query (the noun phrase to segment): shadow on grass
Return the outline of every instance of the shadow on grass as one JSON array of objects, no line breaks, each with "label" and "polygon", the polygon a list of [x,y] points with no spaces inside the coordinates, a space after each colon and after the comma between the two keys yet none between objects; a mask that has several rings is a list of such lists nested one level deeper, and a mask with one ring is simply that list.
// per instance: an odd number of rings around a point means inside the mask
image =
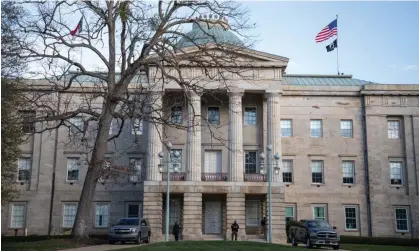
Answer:
[{"label": "shadow on grass", "polygon": [[107,242],[103,240],[91,239],[83,241],[76,241],[71,239],[67,237],[68,238],[55,238],[45,239],[23,240],[18,240],[10,238],[2,238],[1,250],[10,251],[53,251],[81,247],[104,244]]}]

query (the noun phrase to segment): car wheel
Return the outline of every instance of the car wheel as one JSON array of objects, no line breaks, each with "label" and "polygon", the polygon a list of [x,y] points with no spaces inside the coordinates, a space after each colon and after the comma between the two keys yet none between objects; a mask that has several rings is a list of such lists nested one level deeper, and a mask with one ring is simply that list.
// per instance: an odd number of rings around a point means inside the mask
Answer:
[{"label": "car wheel", "polygon": [[334,250],[338,250],[339,249],[339,245],[335,246],[333,246],[333,248]]},{"label": "car wheel", "polygon": [[298,244],[295,240],[294,235],[291,239],[292,246],[298,246]]},{"label": "car wheel", "polygon": [[149,243],[150,243],[150,232],[149,234],[146,241],[144,242]]},{"label": "car wheel", "polygon": [[309,238],[307,238],[306,243],[306,247],[308,248],[312,248],[312,245]]},{"label": "car wheel", "polygon": [[137,244],[141,244],[141,235],[140,233],[137,237],[137,240],[134,242]]}]

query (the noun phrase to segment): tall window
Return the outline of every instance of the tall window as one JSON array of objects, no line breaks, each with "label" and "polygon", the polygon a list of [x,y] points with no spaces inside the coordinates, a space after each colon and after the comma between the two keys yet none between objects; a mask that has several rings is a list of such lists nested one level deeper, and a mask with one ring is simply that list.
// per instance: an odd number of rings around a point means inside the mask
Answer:
[{"label": "tall window", "polygon": [[32,160],[31,158],[19,158],[18,163],[18,176],[17,180],[21,182],[25,182],[30,180],[30,175]]},{"label": "tall window", "polygon": [[312,174],[312,183],[322,183],[324,182],[323,177],[324,166],[324,162],[320,160],[315,160],[311,162]]},{"label": "tall window", "polygon": [[173,106],[171,109],[171,123],[174,124],[181,125],[183,122],[182,106]]},{"label": "tall window", "polygon": [[126,217],[131,218],[141,218],[142,216],[142,203],[140,202],[127,202],[126,205]]},{"label": "tall window", "polygon": [[403,177],[402,162],[392,162],[394,161],[390,162],[390,173],[391,185],[403,185]]},{"label": "tall window", "polygon": [[12,204],[11,211],[11,215],[10,228],[23,228],[25,225],[25,204]]},{"label": "tall window", "polygon": [[20,114],[22,115],[23,121],[22,129],[24,133],[34,133],[35,131],[35,127],[34,120],[36,116],[36,113],[33,111],[21,111]]},{"label": "tall window", "polygon": [[[180,149],[172,149],[170,152],[171,162],[173,165],[172,169],[174,169],[170,171],[173,171],[176,166],[180,171],[182,168],[182,150]],[[175,152],[176,152],[180,155],[177,157],[175,157]]]},{"label": "tall window", "polygon": [[350,138],[354,137],[353,136],[353,124],[352,120],[341,120],[340,124],[341,128],[341,137]]},{"label": "tall window", "polygon": [[295,216],[295,206],[286,206],[285,209],[285,217],[286,223],[291,220],[295,220],[296,219]]},{"label": "tall window", "polygon": [[141,158],[140,158],[130,158],[131,174],[130,172],[129,180],[132,182],[137,182],[141,181],[142,160]]},{"label": "tall window", "polygon": [[396,227],[396,230],[402,232],[408,232],[409,230],[408,210],[407,208],[401,207],[399,208],[395,208]]},{"label": "tall window", "polygon": [[106,228],[108,227],[109,219],[109,204],[104,204],[96,203],[95,208],[95,227],[98,228]]},{"label": "tall window", "polygon": [[67,181],[77,181],[79,178],[79,169],[80,167],[79,158],[67,158]]},{"label": "tall window", "polygon": [[74,203],[67,203],[63,205],[63,227],[66,228],[72,228],[75,220],[78,205]]},{"label": "tall window", "polygon": [[354,176],[355,174],[354,161],[342,161],[342,166],[343,180],[343,184],[354,184]]},{"label": "tall window", "polygon": [[293,161],[291,160],[284,160],[282,161],[283,171],[283,182],[286,183],[292,183],[293,181],[293,174],[292,176],[293,168]]},{"label": "tall window", "polygon": [[83,130],[84,122],[82,117],[76,116],[78,117],[73,117],[69,119],[70,125],[70,133],[72,134],[76,134]]},{"label": "tall window", "polygon": [[327,209],[326,205],[314,205],[313,208],[313,219],[318,220],[325,220],[327,219],[326,215],[327,213]]},{"label": "tall window", "polygon": [[281,136],[284,137],[292,137],[293,132],[292,129],[292,120],[288,119],[283,119],[285,120],[281,120]]},{"label": "tall window", "polygon": [[313,137],[320,137],[324,136],[322,134],[323,129],[322,128],[322,120],[311,120],[310,123],[310,136]]},{"label": "tall window", "polygon": [[256,109],[257,108],[251,107],[245,107],[244,120],[244,125],[256,125],[257,116]]},{"label": "tall window", "polygon": [[345,230],[355,230],[358,228],[357,224],[358,220],[357,219],[357,215],[358,207],[356,206],[346,206],[344,207],[345,213]]},{"label": "tall window", "polygon": [[249,226],[259,226],[260,224],[260,201],[256,200],[250,200],[246,201],[246,225]]},{"label": "tall window", "polygon": [[143,120],[142,120],[138,118],[134,118],[132,121],[132,135],[142,135],[143,133]]},{"label": "tall window", "polygon": [[208,117],[207,119],[209,124],[220,124],[220,111],[219,107],[208,107]]},{"label": "tall window", "polygon": [[256,160],[257,152],[253,151],[246,151],[245,154],[245,173],[256,173],[257,171],[257,164]]},{"label": "tall window", "polygon": [[387,121],[388,129],[388,138],[391,139],[399,139],[400,137],[400,121],[398,120],[389,120]]}]

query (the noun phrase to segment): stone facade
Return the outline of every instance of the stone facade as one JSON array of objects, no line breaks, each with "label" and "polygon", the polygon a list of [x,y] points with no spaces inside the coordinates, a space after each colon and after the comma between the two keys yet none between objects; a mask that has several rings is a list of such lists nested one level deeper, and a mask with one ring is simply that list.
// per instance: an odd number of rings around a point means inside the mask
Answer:
[{"label": "stone facade", "polygon": [[[287,85],[284,73],[287,59],[254,51],[253,86],[238,80],[230,81],[234,88],[221,90],[218,98],[191,93],[191,102],[182,107],[183,125],[201,125],[186,131],[167,126],[144,124],[140,133],[133,135],[132,125],[126,125],[116,143],[109,144],[109,157],[119,153],[117,162],[127,164],[133,159],[140,161],[142,176],[137,180],[123,176],[117,181],[98,182],[89,228],[93,234],[106,234],[109,226],[120,218],[136,215],[148,218],[152,228],[152,241],[164,240],[164,208],[167,183],[158,168],[160,150],[168,154],[161,141],[161,135],[173,144],[173,149],[181,152],[180,173],[171,175],[171,205],[170,223],[181,222],[183,239],[231,239],[231,223],[237,221],[240,225],[239,240],[265,239],[259,230],[262,217],[272,217],[273,242],[285,242],[285,218],[304,219],[322,217],[337,228],[341,235],[419,237],[419,166],[418,162],[419,136],[419,85],[352,85],[330,86],[325,82],[316,86]],[[21,236],[26,228],[28,234],[64,234],[68,231],[74,207],[78,202],[86,170],[85,158],[78,146],[68,142],[68,128],[60,128],[56,131],[33,135],[23,147],[23,157],[31,158],[30,180],[18,184],[21,189],[21,196],[2,209],[2,233],[11,235],[17,227]],[[265,176],[260,174],[261,164],[259,154],[266,151],[268,145],[272,146],[272,153],[280,153],[282,163],[278,176],[273,173],[272,194],[272,215],[267,211],[268,187]],[[67,158],[78,158],[81,163],[77,180],[68,180]],[[166,93],[154,93],[155,107],[161,107],[166,94],[177,87],[169,83]],[[207,119],[210,107],[219,113],[219,123],[213,126],[199,116]],[[347,82],[351,76],[310,76],[322,82],[325,77]],[[97,208],[103,208],[101,216],[107,219],[106,224],[97,222]],[[310,120],[316,120],[320,128],[312,128]],[[390,130],[397,130],[397,137],[389,138]],[[22,216],[16,209],[12,215],[13,208],[25,209]],[[342,169],[344,163],[351,165],[352,169]],[[390,163],[401,163],[400,167],[390,167]],[[396,211],[403,219],[396,221]],[[228,139],[224,143],[213,138]],[[15,223],[23,217],[23,225]],[[313,163],[320,164],[315,169]],[[251,155],[255,160],[248,161]],[[291,127],[285,127],[286,121]],[[402,173],[393,173],[393,169]]]}]

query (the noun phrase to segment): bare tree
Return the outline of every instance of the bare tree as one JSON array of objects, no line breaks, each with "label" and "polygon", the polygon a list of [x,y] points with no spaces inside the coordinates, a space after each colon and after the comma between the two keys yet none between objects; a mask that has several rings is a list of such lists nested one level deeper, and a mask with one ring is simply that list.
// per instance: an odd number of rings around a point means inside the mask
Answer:
[{"label": "bare tree", "polygon": [[[109,178],[103,170],[108,143],[119,137],[124,123],[132,123],[134,128],[138,127],[140,122],[176,127],[185,130],[200,123],[193,123],[185,126],[174,123],[167,116],[168,108],[178,102],[186,104],[191,98],[191,93],[214,95],[219,89],[225,90],[231,88],[229,80],[248,77],[243,69],[250,68],[251,63],[240,57],[240,50],[246,50],[250,41],[245,31],[252,27],[248,24],[247,11],[236,2],[181,1],[159,2],[135,1],[39,1],[21,3],[31,13],[19,22],[19,31],[28,35],[25,39],[19,42],[19,51],[11,51],[7,53],[37,64],[32,64],[31,73],[44,80],[28,81],[25,88],[27,101],[31,104],[30,108],[36,110],[36,133],[48,131],[68,126],[71,143],[84,148],[88,154],[88,169],[81,195],[72,234],[76,238],[88,238],[87,222],[98,179]],[[236,44],[224,44],[210,30],[215,27],[219,29],[229,29],[243,39]],[[174,87],[180,90],[177,96],[165,98],[161,106],[161,95],[154,95]],[[193,36],[183,31],[189,23],[199,28],[201,36]],[[112,122],[116,120],[120,124],[119,131],[113,135],[109,134]]]}]

